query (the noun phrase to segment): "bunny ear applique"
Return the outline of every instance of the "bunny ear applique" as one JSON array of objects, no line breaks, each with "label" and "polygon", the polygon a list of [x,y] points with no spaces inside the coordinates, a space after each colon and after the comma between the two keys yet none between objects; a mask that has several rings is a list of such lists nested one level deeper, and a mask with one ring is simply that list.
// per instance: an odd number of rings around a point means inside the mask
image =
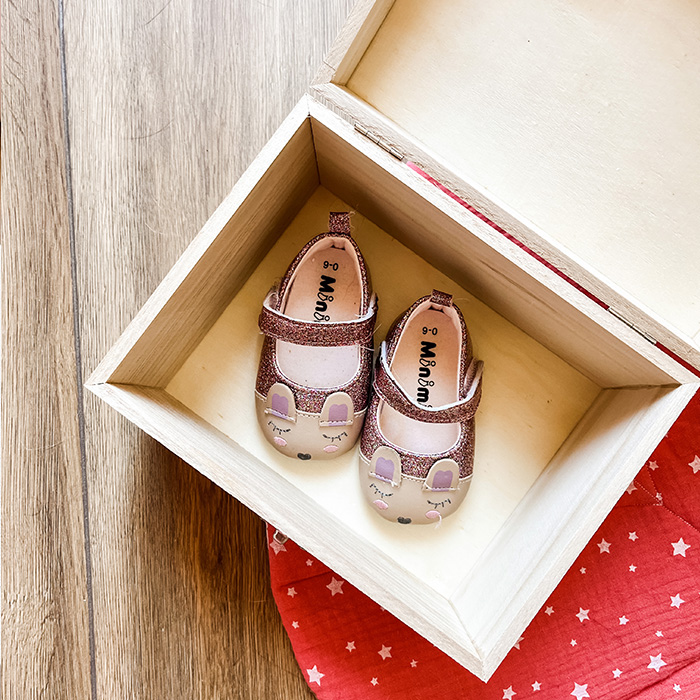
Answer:
[{"label": "bunny ear applique", "polygon": [[435,462],[429,471],[423,485],[423,490],[442,492],[454,491],[458,488],[459,482],[459,467],[455,461],[451,459],[442,459]]},{"label": "bunny ear applique", "polygon": [[401,467],[401,460],[396,450],[386,446],[380,446],[375,451],[372,457],[369,468],[369,473],[370,477],[389,483],[396,487],[400,485],[402,476]]},{"label": "bunny ear applique", "polygon": [[294,423],[296,422],[296,409],[294,396],[290,388],[279,382],[272,385],[268,392],[266,402],[265,413],[273,415],[280,419]]},{"label": "bunny ear applique", "polygon": [[352,425],[354,421],[354,409],[351,397],[346,392],[335,392],[328,396],[323,405],[318,424],[322,427],[339,427]]}]

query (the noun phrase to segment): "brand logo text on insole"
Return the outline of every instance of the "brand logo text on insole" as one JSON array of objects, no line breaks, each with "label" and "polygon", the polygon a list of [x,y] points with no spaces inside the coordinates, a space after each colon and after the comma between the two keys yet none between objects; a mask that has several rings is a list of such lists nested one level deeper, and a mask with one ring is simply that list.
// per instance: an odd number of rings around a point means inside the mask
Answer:
[{"label": "brand logo text on insole", "polygon": [[322,274],[316,301],[314,316],[315,320],[320,321],[330,321],[330,315],[326,313],[328,306],[333,300],[334,287],[333,286],[336,282],[336,278]]},{"label": "brand logo text on insole", "polygon": [[430,389],[434,384],[434,380],[429,379],[432,371],[436,364],[436,359],[431,359],[436,357],[435,351],[437,343],[429,341],[421,341],[418,375],[417,402],[432,406],[428,403],[430,395]]}]

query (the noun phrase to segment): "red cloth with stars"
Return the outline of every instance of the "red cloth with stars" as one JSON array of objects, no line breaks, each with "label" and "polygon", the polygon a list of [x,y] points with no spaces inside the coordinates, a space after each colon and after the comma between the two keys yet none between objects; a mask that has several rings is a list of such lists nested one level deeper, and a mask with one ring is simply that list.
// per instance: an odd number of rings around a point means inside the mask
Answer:
[{"label": "red cloth with stars", "polygon": [[288,539],[283,546],[272,540],[273,531],[268,528],[272,587],[278,607],[306,682],[321,700],[443,698],[473,700],[558,700],[570,698],[655,700],[665,698],[700,700],[700,394],[687,407],[490,680],[485,684]]}]

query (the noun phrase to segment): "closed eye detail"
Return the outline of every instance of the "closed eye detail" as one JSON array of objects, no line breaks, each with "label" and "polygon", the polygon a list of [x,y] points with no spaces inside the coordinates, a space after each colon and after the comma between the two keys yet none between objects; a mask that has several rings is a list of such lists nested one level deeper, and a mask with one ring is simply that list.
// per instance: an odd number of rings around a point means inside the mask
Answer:
[{"label": "closed eye detail", "polygon": [[336,436],[328,436],[324,432],[323,437],[331,441],[332,444],[336,440],[340,442],[343,436],[347,437],[348,434],[345,431]]},{"label": "closed eye detail", "polygon": [[272,420],[268,421],[268,425],[271,426],[272,430],[280,435],[284,433],[290,432],[291,428],[283,429],[275,425]]},{"label": "closed eye detail", "polygon": [[427,499],[427,503],[436,507],[440,507],[444,508],[445,504],[451,504],[451,500],[449,498],[447,499],[446,499],[441,502],[432,502],[428,500]]},{"label": "closed eye detail", "polygon": [[393,493],[385,493],[379,489],[376,485],[372,483],[372,484],[369,485],[372,490],[383,497],[389,497],[393,495]]}]

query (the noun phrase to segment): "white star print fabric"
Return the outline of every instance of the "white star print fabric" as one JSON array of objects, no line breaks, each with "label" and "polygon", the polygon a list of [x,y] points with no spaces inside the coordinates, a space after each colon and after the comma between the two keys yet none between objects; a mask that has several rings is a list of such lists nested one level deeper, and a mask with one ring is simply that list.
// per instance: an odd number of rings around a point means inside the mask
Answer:
[{"label": "white star print fabric", "polygon": [[282,546],[272,538],[273,529],[267,528],[273,592],[304,677],[319,700],[348,700],[426,698],[454,698],[458,700],[561,700],[566,698],[624,700],[700,699],[700,395],[694,399],[653,454],[488,683],[482,682],[288,539]]}]

